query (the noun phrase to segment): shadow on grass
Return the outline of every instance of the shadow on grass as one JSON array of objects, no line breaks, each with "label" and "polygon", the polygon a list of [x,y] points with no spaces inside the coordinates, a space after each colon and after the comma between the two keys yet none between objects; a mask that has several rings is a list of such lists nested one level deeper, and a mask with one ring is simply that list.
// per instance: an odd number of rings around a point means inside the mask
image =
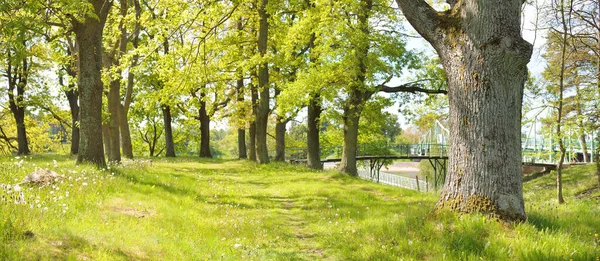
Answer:
[{"label": "shadow on grass", "polygon": [[528,182],[544,176],[550,173],[551,171],[548,170],[548,171],[537,172],[529,175],[524,176],[522,180],[524,181],[522,182]]}]

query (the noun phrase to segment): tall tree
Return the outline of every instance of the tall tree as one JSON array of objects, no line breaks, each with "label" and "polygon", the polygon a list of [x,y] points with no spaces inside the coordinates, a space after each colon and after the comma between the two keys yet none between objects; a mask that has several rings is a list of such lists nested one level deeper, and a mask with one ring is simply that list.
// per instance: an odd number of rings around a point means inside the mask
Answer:
[{"label": "tall tree", "polygon": [[[131,159],[133,158],[133,152],[128,115],[132,100],[135,74],[133,72],[138,63],[139,55],[134,53],[131,60],[127,76],[127,81],[124,99],[119,109],[119,118],[122,152],[124,157]],[[135,52],[139,46],[139,37],[141,29],[141,20],[142,8],[139,0],[133,0],[135,16],[135,22],[131,42]]]},{"label": "tall tree", "polygon": [[6,74],[8,85],[9,108],[13,115],[17,128],[18,155],[25,155],[30,154],[25,123],[25,103],[24,98],[31,67],[31,62],[30,57],[20,55],[10,47],[7,50]]},{"label": "tall tree", "polygon": [[[269,110],[270,95],[269,78],[269,63],[265,60],[258,65],[258,86],[260,97],[256,112],[256,128],[255,132],[256,154],[257,162],[263,164],[269,163],[269,158],[267,144],[267,130]],[[258,48],[258,52],[261,58],[265,59],[266,57],[269,29],[269,15],[267,11],[268,0],[259,0],[258,8],[259,20],[258,38],[257,42]]]},{"label": "tall tree", "polygon": [[77,163],[89,162],[101,167],[106,165],[103,148],[102,129],[102,106],[103,84],[101,79],[102,57],[102,45],[103,31],[106,19],[113,2],[105,0],[89,0],[88,2],[93,7],[90,13],[86,14],[82,19],[72,18],[73,30],[75,32],[77,45],[79,46],[78,67],[78,85],[80,97],[80,145]]},{"label": "tall tree", "polygon": [[483,212],[507,221],[524,221],[526,217],[523,199],[521,173],[521,113],[523,90],[527,77],[527,67],[532,51],[532,46],[521,37],[521,12],[522,0],[494,1],[474,0],[447,0],[450,10],[438,12],[423,0],[395,0],[411,25],[432,45],[438,54],[448,77],[448,90],[450,117],[450,150],[447,176],[444,189],[435,209],[448,209],[458,212]]},{"label": "tall tree", "polygon": [[64,90],[63,90],[68,101],[71,114],[71,144],[70,151],[71,155],[78,155],[80,134],[79,125],[79,94],[76,83],[77,76],[76,65],[76,59],[77,47],[71,37],[66,37],[65,51],[67,56],[67,61],[63,66],[62,70],[67,74],[67,83],[65,83],[61,73],[59,73],[59,81]]}]

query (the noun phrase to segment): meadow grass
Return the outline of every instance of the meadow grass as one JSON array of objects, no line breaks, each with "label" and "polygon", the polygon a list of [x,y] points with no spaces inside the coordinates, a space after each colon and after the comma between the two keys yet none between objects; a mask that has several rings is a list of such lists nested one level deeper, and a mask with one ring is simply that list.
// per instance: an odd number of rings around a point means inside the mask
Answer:
[{"label": "meadow grass", "polygon": [[[404,260],[598,260],[600,253],[598,234],[600,230],[600,190],[589,190],[596,185],[592,166],[571,167],[564,172],[566,204],[558,205],[555,200],[554,176],[549,174],[527,181],[524,188],[528,221],[514,226],[506,226],[481,215],[429,214],[437,199],[437,193],[424,193],[372,183],[333,172],[317,172],[301,167],[278,163],[263,165],[237,160],[208,160],[193,158],[162,159],[127,161],[123,165],[100,171],[90,166],[76,166],[72,158],[53,155],[37,155],[24,158],[0,157],[0,183],[15,184],[36,168],[47,168],[66,176],[62,180],[46,187],[22,186],[19,192],[4,193],[4,201],[0,201],[0,260]],[[24,194],[26,204],[15,204],[14,194]]]}]

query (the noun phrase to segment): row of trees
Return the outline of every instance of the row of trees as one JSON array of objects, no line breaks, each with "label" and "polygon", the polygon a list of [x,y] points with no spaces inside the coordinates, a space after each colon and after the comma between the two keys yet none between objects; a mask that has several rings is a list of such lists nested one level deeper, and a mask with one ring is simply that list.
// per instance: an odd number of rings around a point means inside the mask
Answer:
[{"label": "row of trees", "polygon": [[[426,89],[418,82],[393,87],[386,85],[393,78],[401,76],[403,69],[415,69],[421,65],[414,52],[406,50],[399,11],[387,0],[333,2],[289,1],[146,1],[134,0],[112,1],[99,0],[78,2],[52,1],[9,1],[1,13],[3,28],[1,41],[6,48],[1,59],[6,78],[9,107],[17,127],[18,154],[30,153],[25,117],[27,107],[41,108],[71,130],[71,154],[78,154],[78,162],[91,162],[101,166],[105,165],[105,153],[111,162],[120,162],[121,156],[132,158],[133,152],[131,112],[138,132],[133,134],[146,143],[151,155],[159,152],[158,139],[164,137],[165,156],[174,157],[176,147],[173,130],[182,126],[199,126],[199,131],[188,131],[200,136],[199,157],[212,157],[210,146],[210,124],[214,119],[227,118],[230,126],[238,129],[238,156],[268,164],[267,128],[270,122],[275,124],[276,160],[284,161],[286,125],[295,118],[300,110],[307,108],[307,130],[308,166],[320,169],[320,122],[326,109],[335,124],[343,129],[343,160],[341,170],[356,176],[356,152],[361,114],[366,107],[379,108],[373,118],[381,118],[383,108],[392,104],[376,93],[415,92],[446,93],[444,89]],[[45,90],[40,97],[35,90],[52,88],[54,76],[70,107],[70,120]]]},{"label": "row of trees", "polygon": [[[540,19],[539,27],[547,33],[547,42],[544,54],[547,64],[540,79],[529,86],[528,91],[538,102],[530,105],[527,110],[541,115],[544,126],[558,142],[559,157],[557,168],[557,198],[560,204],[564,202],[562,191],[562,172],[566,151],[566,140],[570,138],[566,133],[567,130],[578,138],[583,154],[583,161],[589,162],[590,149],[587,144],[600,141],[589,141],[586,137],[599,130],[600,109],[598,101],[600,97],[600,2],[593,0],[552,0],[545,6],[540,6],[540,12],[544,18]],[[598,163],[598,180],[600,185],[600,163]],[[600,148],[595,148],[596,163]]]},{"label": "row of trees", "polygon": [[[446,2],[439,11],[423,0],[372,0],[350,1],[279,1],[257,0],[205,1],[94,0],[82,1],[8,1],[0,10],[2,46],[7,47],[1,58],[9,84],[9,97],[18,132],[19,153],[28,153],[27,134],[22,114],[31,95],[28,91],[33,78],[44,78],[42,63],[53,69],[58,65],[65,92],[71,102],[73,141],[79,132],[78,145],[71,150],[78,153],[78,161],[105,165],[105,150],[110,161],[119,161],[121,156],[132,157],[129,110],[148,116],[159,108],[163,117],[166,156],[175,156],[171,122],[175,116],[185,123],[196,121],[200,124],[200,157],[210,157],[210,121],[220,117],[228,117],[231,126],[238,129],[240,158],[246,156],[260,163],[268,163],[267,130],[270,121],[275,123],[276,159],[285,159],[285,124],[294,119],[301,108],[307,107],[307,134],[308,166],[320,169],[320,122],[324,109],[338,113],[343,131],[342,171],[356,176],[356,152],[361,115],[379,93],[415,92],[448,93],[451,140],[448,178],[437,208],[465,212],[482,211],[506,220],[525,220],[520,170],[521,160],[521,103],[532,46],[520,37],[522,0],[498,1],[467,0]],[[416,68],[419,64],[418,56],[406,49],[401,17],[397,5],[407,20],[436,50],[447,77],[447,89],[427,88],[419,81],[398,86],[387,86],[391,79],[399,77],[405,68]],[[151,126],[151,118],[136,122],[143,127]],[[38,54],[33,50],[44,49]]]}]

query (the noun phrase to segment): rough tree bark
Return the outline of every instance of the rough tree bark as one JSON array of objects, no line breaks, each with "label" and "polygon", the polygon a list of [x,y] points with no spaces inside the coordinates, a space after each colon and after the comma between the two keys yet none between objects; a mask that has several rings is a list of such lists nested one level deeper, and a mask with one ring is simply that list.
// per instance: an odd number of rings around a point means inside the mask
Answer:
[{"label": "rough tree bark", "polygon": [[18,155],[25,155],[30,154],[25,123],[25,113],[24,94],[28,79],[29,65],[27,58],[23,58],[22,60],[18,61],[19,65],[15,67],[12,66],[14,62],[12,59],[11,50],[8,50],[6,76],[8,79],[8,88],[9,108],[15,121],[17,129]]},{"label": "rough tree bark", "polygon": [[[256,115],[256,129],[255,136],[257,160],[258,163],[263,164],[269,163],[269,160],[267,144],[267,130],[269,110],[270,93],[269,92],[269,72],[268,63],[266,62],[259,65],[258,76],[260,98]],[[268,20],[269,16],[266,9],[269,0],[261,0],[258,10],[259,18],[258,47],[258,51],[261,57],[266,56],[269,25]]]},{"label": "rough tree bark", "polygon": [[80,144],[77,164],[87,162],[95,164],[100,167],[105,167],[106,165],[103,148],[102,129],[102,105],[103,85],[101,79],[102,57],[102,38],[104,26],[109,10],[112,5],[112,1],[98,0],[88,0],[93,6],[96,17],[86,16],[84,21],[81,22],[74,18],[72,19],[73,31],[75,32],[77,45],[79,46],[78,67],[78,85],[80,97]]},{"label": "rough tree bark", "polygon": [[168,157],[176,157],[174,146],[172,127],[172,119],[170,106],[166,105],[161,105],[161,109],[163,113],[163,121],[165,137],[165,156]]},{"label": "rough tree bark", "polygon": [[526,219],[522,192],[520,131],[522,99],[524,84],[527,78],[527,67],[533,47],[522,38],[520,32],[522,0],[472,0],[450,1],[451,9],[445,12],[436,12],[425,0],[395,0],[409,22],[427,41],[431,43],[439,55],[448,79],[448,93],[450,108],[450,150],[447,176],[444,189],[435,209],[448,209],[458,212],[482,212],[506,221],[522,221]]}]

